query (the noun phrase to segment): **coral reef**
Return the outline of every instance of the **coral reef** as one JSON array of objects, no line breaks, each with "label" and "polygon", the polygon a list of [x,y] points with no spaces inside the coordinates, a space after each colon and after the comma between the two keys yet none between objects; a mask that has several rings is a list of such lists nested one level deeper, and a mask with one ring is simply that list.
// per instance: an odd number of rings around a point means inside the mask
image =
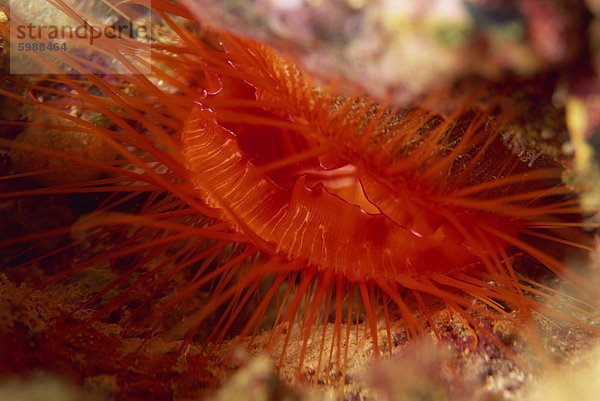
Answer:
[{"label": "coral reef", "polygon": [[[521,111],[502,133],[504,146],[531,166],[544,156],[568,168],[565,179],[571,183],[592,182],[591,188],[581,196],[583,204],[592,212],[600,208],[600,40],[600,3],[540,0],[509,1],[467,0],[413,2],[376,0],[294,1],[183,0],[203,21],[271,43],[326,82],[337,77],[345,87],[362,89],[395,105],[405,105],[442,86],[458,91],[485,83],[494,90],[511,92],[507,106]],[[256,400],[329,400],[338,396],[329,384],[342,375],[336,370],[318,374],[319,338],[312,339],[300,370],[297,364],[303,341],[291,339],[290,344],[270,343],[270,330],[253,337],[248,355],[234,350],[249,339],[232,338],[217,348],[209,359],[202,352],[211,327],[201,329],[194,344],[180,356],[181,336],[188,328],[185,306],[175,311],[173,329],[157,338],[129,326],[127,312],[93,320],[94,305],[81,305],[81,299],[89,299],[117,274],[99,266],[71,278],[67,284],[37,286],[36,279],[80,256],[76,247],[66,256],[30,266],[26,272],[16,272],[22,282],[19,287],[2,274],[0,280],[0,399],[33,400],[41,393],[57,400],[192,400],[204,398],[221,401],[246,398]],[[505,355],[486,337],[477,340],[467,326],[445,309],[433,316],[442,338],[454,347],[437,344],[432,330],[421,343],[407,339],[401,317],[395,315],[390,342],[382,341],[382,355],[375,359],[362,315],[349,340],[355,345],[348,357],[344,398],[350,400],[559,400],[580,390],[579,400],[592,400],[598,391],[600,355],[590,332],[567,326],[559,327],[540,316],[536,318],[543,345],[556,365],[550,364],[525,345],[523,335],[509,319],[491,319],[485,308],[474,307],[483,327],[500,339],[516,358]],[[39,199],[0,200],[0,241],[72,224],[86,225],[89,196],[68,194]],[[50,151],[77,150],[90,160],[109,163],[116,155],[89,142],[85,135],[5,124],[0,127],[0,137],[46,148],[44,141],[53,142]],[[0,175],[23,173],[39,168],[60,170],[64,165],[42,165],[25,152],[0,146]],[[0,119],[8,121],[44,120],[21,103],[8,97],[0,99]],[[65,239],[85,241],[79,230],[70,234],[46,239],[37,249],[42,254],[61,247]],[[65,185],[99,175],[92,168],[75,176],[52,175],[50,185]],[[19,260],[21,248],[0,249],[0,262]],[[2,38],[1,73],[8,74],[6,39]],[[206,303],[207,292],[198,291],[190,302],[195,306]],[[590,281],[598,283],[600,261],[594,259]],[[109,121],[95,121],[96,115],[86,113],[83,118],[108,127]],[[61,337],[47,323],[61,320]],[[174,285],[187,279],[182,273],[173,277]],[[14,91],[10,81],[1,81],[1,88]],[[153,301],[160,305],[167,298],[161,292]],[[18,190],[0,182],[0,191]],[[524,271],[538,272],[524,261]],[[46,204],[46,212],[37,212],[41,201]],[[105,199],[94,198],[89,204],[97,204]],[[273,328],[285,332],[285,326]]]}]

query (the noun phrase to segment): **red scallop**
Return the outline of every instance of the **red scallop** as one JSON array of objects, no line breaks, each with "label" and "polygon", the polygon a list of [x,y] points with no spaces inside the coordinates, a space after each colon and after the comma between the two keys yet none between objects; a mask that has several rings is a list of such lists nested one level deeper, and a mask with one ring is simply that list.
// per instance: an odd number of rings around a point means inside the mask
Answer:
[{"label": "red scallop", "polygon": [[[282,279],[300,270],[302,280],[292,298],[312,297],[313,306],[302,318],[304,346],[318,317],[321,303],[328,303],[334,287],[351,288],[357,284],[375,343],[378,351],[376,305],[392,300],[406,320],[407,329],[414,334],[423,329],[414,319],[401,288],[411,290],[413,299],[423,308],[422,294],[437,297],[476,327],[459,292],[467,293],[498,310],[498,299],[515,305],[527,322],[538,303],[522,294],[530,288],[518,279],[507,250],[511,246],[536,258],[550,270],[580,286],[584,283],[560,261],[522,239],[523,235],[583,248],[588,246],[564,239],[561,232],[570,216],[579,214],[576,197],[561,182],[561,169],[544,159],[533,169],[504,148],[498,137],[506,115],[488,123],[494,104],[485,112],[473,112],[469,100],[447,118],[420,108],[392,112],[369,98],[356,96],[342,97],[315,89],[310,79],[265,46],[228,37],[222,42],[230,63],[222,62],[223,92],[197,100],[181,134],[185,166],[191,171],[189,179],[209,205],[217,208],[262,250],[274,255],[284,255],[272,268]],[[215,299],[216,304],[239,298],[250,282],[242,279],[232,290]],[[285,319],[295,320],[299,302],[280,307]],[[340,323],[338,314],[334,331],[340,344]],[[430,326],[436,330],[426,310]],[[234,78],[243,72],[243,80]]]}]

